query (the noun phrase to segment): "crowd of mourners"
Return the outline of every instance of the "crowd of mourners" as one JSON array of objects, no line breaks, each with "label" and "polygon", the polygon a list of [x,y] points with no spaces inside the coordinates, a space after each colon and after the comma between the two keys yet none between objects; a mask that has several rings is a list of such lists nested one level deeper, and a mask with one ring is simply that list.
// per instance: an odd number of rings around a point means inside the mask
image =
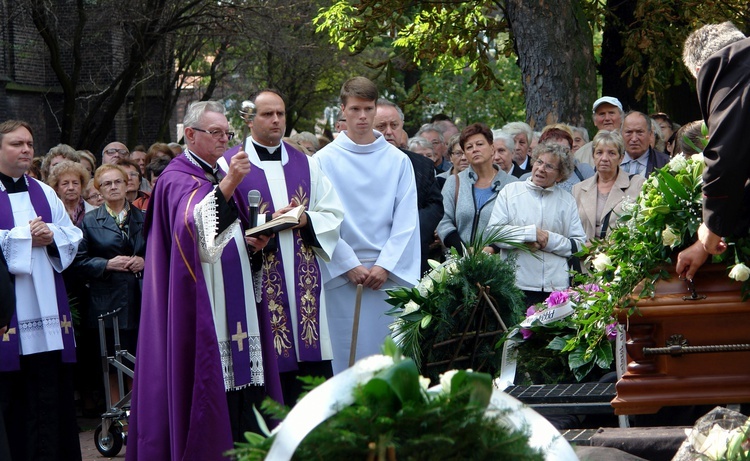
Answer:
[{"label": "crowd of mourners", "polygon": [[[526,122],[513,122],[492,130],[482,123],[473,123],[460,131],[449,117],[439,115],[408,139],[401,122],[395,131],[382,128],[391,143],[431,160],[436,181],[442,192],[443,214],[433,231],[435,238],[422,258],[441,259],[450,247],[462,252],[492,226],[503,226],[534,250],[531,254],[493,244],[484,251],[517,253],[518,266],[517,285],[524,291],[529,303],[542,301],[552,291],[567,287],[570,256],[592,238],[605,238],[617,219],[624,201],[635,199],[644,181],[654,168],[664,165],[672,153],[694,154],[691,146],[681,141],[685,136],[697,140],[700,136],[700,121],[680,127],[662,112],[649,116],[639,112],[624,113],[620,102],[614,97],[602,97],[593,104],[593,122],[599,130],[591,142],[586,128],[557,123],[535,132]],[[101,151],[101,167],[92,152],[60,144],[34,159],[28,174],[48,183],[59,196],[72,222],[84,231],[75,261],[64,273],[68,295],[79,314],[79,371],[78,388],[85,415],[98,415],[102,410],[98,325],[98,316],[117,310],[122,348],[136,351],[145,250],[144,219],[153,187],[171,160],[184,151],[178,143],[155,143],[147,149],[139,145],[130,150],[120,142],[111,142]],[[305,131],[284,139],[311,157],[331,140]],[[335,125],[334,137],[346,129],[346,121],[340,118]],[[112,397],[116,402],[119,393],[112,379]],[[381,100],[386,110],[397,107]]]},{"label": "crowd of mourners", "polygon": [[[15,295],[0,298],[0,314],[9,303],[16,308],[9,323],[0,326],[0,459],[81,459],[76,434],[71,434],[72,390],[66,384],[74,379],[84,414],[100,415],[103,392],[118,400],[119,388],[102,389],[99,325],[105,313],[107,354],[112,354],[114,323],[120,332],[120,346],[137,352],[127,459],[220,459],[247,431],[260,431],[253,409],[267,396],[292,406],[305,389],[298,378],[311,375],[332,378],[356,360],[379,352],[391,322],[384,289],[416,284],[429,259],[474,246],[500,257],[515,256],[517,285],[530,305],[568,287],[571,256],[593,239],[606,239],[626,201],[635,200],[647,176],[668,163],[671,155],[693,155],[695,146],[703,146],[700,120],[679,127],[664,113],[626,112],[616,97],[603,96],[591,108],[597,132],[590,141],[586,129],[557,122],[536,132],[523,121],[492,129],[474,120],[461,129],[446,116],[436,116],[410,139],[404,130],[404,114],[395,103],[379,97],[378,87],[366,77],[353,77],[342,84],[340,114],[330,139],[302,133],[286,139],[286,102],[276,89],[262,89],[244,103],[242,113],[251,135],[235,146],[223,103],[202,100],[189,105],[183,123],[185,145],[156,143],[132,148],[112,141],[101,152],[101,166],[90,152],[59,145],[34,159],[33,127],[15,119],[0,123],[0,282],[15,284]],[[715,224],[733,223],[724,206],[729,196],[712,192],[712,185],[731,180],[744,185],[746,168],[723,170],[716,161],[742,161],[749,156],[720,154],[720,143],[729,137],[714,129],[725,119],[705,117],[712,133],[721,133],[706,144],[707,176],[703,223],[698,241],[680,254],[677,266],[693,274],[710,253],[719,253],[727,248],[721,239],[728,232]],[[720,25],[727,39],[713,45],[708,55],[685,61],[698,79],[716,69],[708,65],[733,58],[716,51],[750,49],[747,39],[732,26]],[[254,227],[303,208],[292,228],[277,228],[277,233],[254,232]],[[745,93],[727,102],[742,116]],[[502,229],[505,240],[487,239],[489,232]],[[705,55],[704,45],[689,48]]]}]

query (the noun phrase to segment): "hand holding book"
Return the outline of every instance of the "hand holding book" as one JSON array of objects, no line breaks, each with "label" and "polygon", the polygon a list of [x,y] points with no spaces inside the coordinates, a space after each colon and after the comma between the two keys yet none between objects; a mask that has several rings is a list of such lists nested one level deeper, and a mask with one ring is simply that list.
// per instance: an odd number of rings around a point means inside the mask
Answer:
[{"label": "hand holding book", "polygon": [[274,213],[275,217],[271,220],[265,223],[245,231],[245,236],[270,235],[290,228],[303,227],[306,223],[305,207],[302,205],[294,206],[290,205]]}]

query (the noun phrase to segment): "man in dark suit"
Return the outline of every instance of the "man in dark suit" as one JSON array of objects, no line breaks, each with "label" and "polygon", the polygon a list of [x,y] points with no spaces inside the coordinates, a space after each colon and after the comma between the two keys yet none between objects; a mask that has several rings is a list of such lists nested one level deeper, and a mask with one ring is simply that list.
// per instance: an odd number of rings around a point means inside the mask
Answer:
[{"label": "man in dark suit", "polygon": [[[420,229],[421,253],[421,269],[423,273],[429,269],[427,262],[430,244],[435,240],[434,232],[443,215],[442,195],[435,178],[433,164],[428,158],[403,149],[401,149],[409,158],[414,170],[417,189],[418,206]],[[374,129],[382,133],[386,140],[395,146],[399,148],[399,141],[403,128],[404,119],[402,110],[394,103],[384,98],[380,98],[377,102],[376,115],[374,121]]]},{"label": "man in dark suit", "polygon": [[627,172],[633,174],[638,174],[647,178],[657,168],[661,168],[669,162],[669,156],[650,147],[650,141],[652,133],[652,127],[650,118],[643,113],[635,111],[631,111],[624,117],[621,132],[625,145],[626,152],[621,163],[621,167]]},{"label": "man in dark suit", "polygon": [[703,174],[704,183],[703,222],[698,231],[699,243],[680,253],[677,266],[678,273],[684,272],[690,280],[710,254],[718,254],[726,251],[727,245],[722,238],[731,235],[747,234],[747,223],[741,222],[748,214],[743,211],[748,205],[748,180],[750,176],[750,145],[747,141],[746,131],[750,125],[750,114],[747,109],[750,102],[750,41],[730,22],[711,24],[694,31],[686,40],[683,52],[683,60],[688,69],[697,79],[697,92],[703,118],[708,127],[709,139],[703,153],[706,165]]}]

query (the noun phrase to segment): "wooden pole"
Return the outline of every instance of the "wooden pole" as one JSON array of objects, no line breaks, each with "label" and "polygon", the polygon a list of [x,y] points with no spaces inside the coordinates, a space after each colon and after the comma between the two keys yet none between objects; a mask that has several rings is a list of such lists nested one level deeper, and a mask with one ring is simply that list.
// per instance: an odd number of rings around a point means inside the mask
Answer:
[{"label": "wooden pole", "polygon": [[353,366],[355,361],[357,345],[359,323],[360,317],[363,288],[363,284],[358,284],[356,294],[354,315],[352,333],[350,350],[349,363],[349,367]]}]

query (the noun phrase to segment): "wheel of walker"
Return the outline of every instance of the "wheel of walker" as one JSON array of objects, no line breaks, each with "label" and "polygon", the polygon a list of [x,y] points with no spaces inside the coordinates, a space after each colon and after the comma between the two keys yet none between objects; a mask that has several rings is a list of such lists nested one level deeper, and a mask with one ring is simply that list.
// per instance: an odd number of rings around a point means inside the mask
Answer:
[{"label": "wheel of walker", "polygon": [[110,425],[109,432],[104,434],[101,423],[96,429],[94,435],[95,443],[96,447],[100,454],[106,457],[114,457],[119,453],[123,445],[123,438],[121,425],[115,424]]}]

